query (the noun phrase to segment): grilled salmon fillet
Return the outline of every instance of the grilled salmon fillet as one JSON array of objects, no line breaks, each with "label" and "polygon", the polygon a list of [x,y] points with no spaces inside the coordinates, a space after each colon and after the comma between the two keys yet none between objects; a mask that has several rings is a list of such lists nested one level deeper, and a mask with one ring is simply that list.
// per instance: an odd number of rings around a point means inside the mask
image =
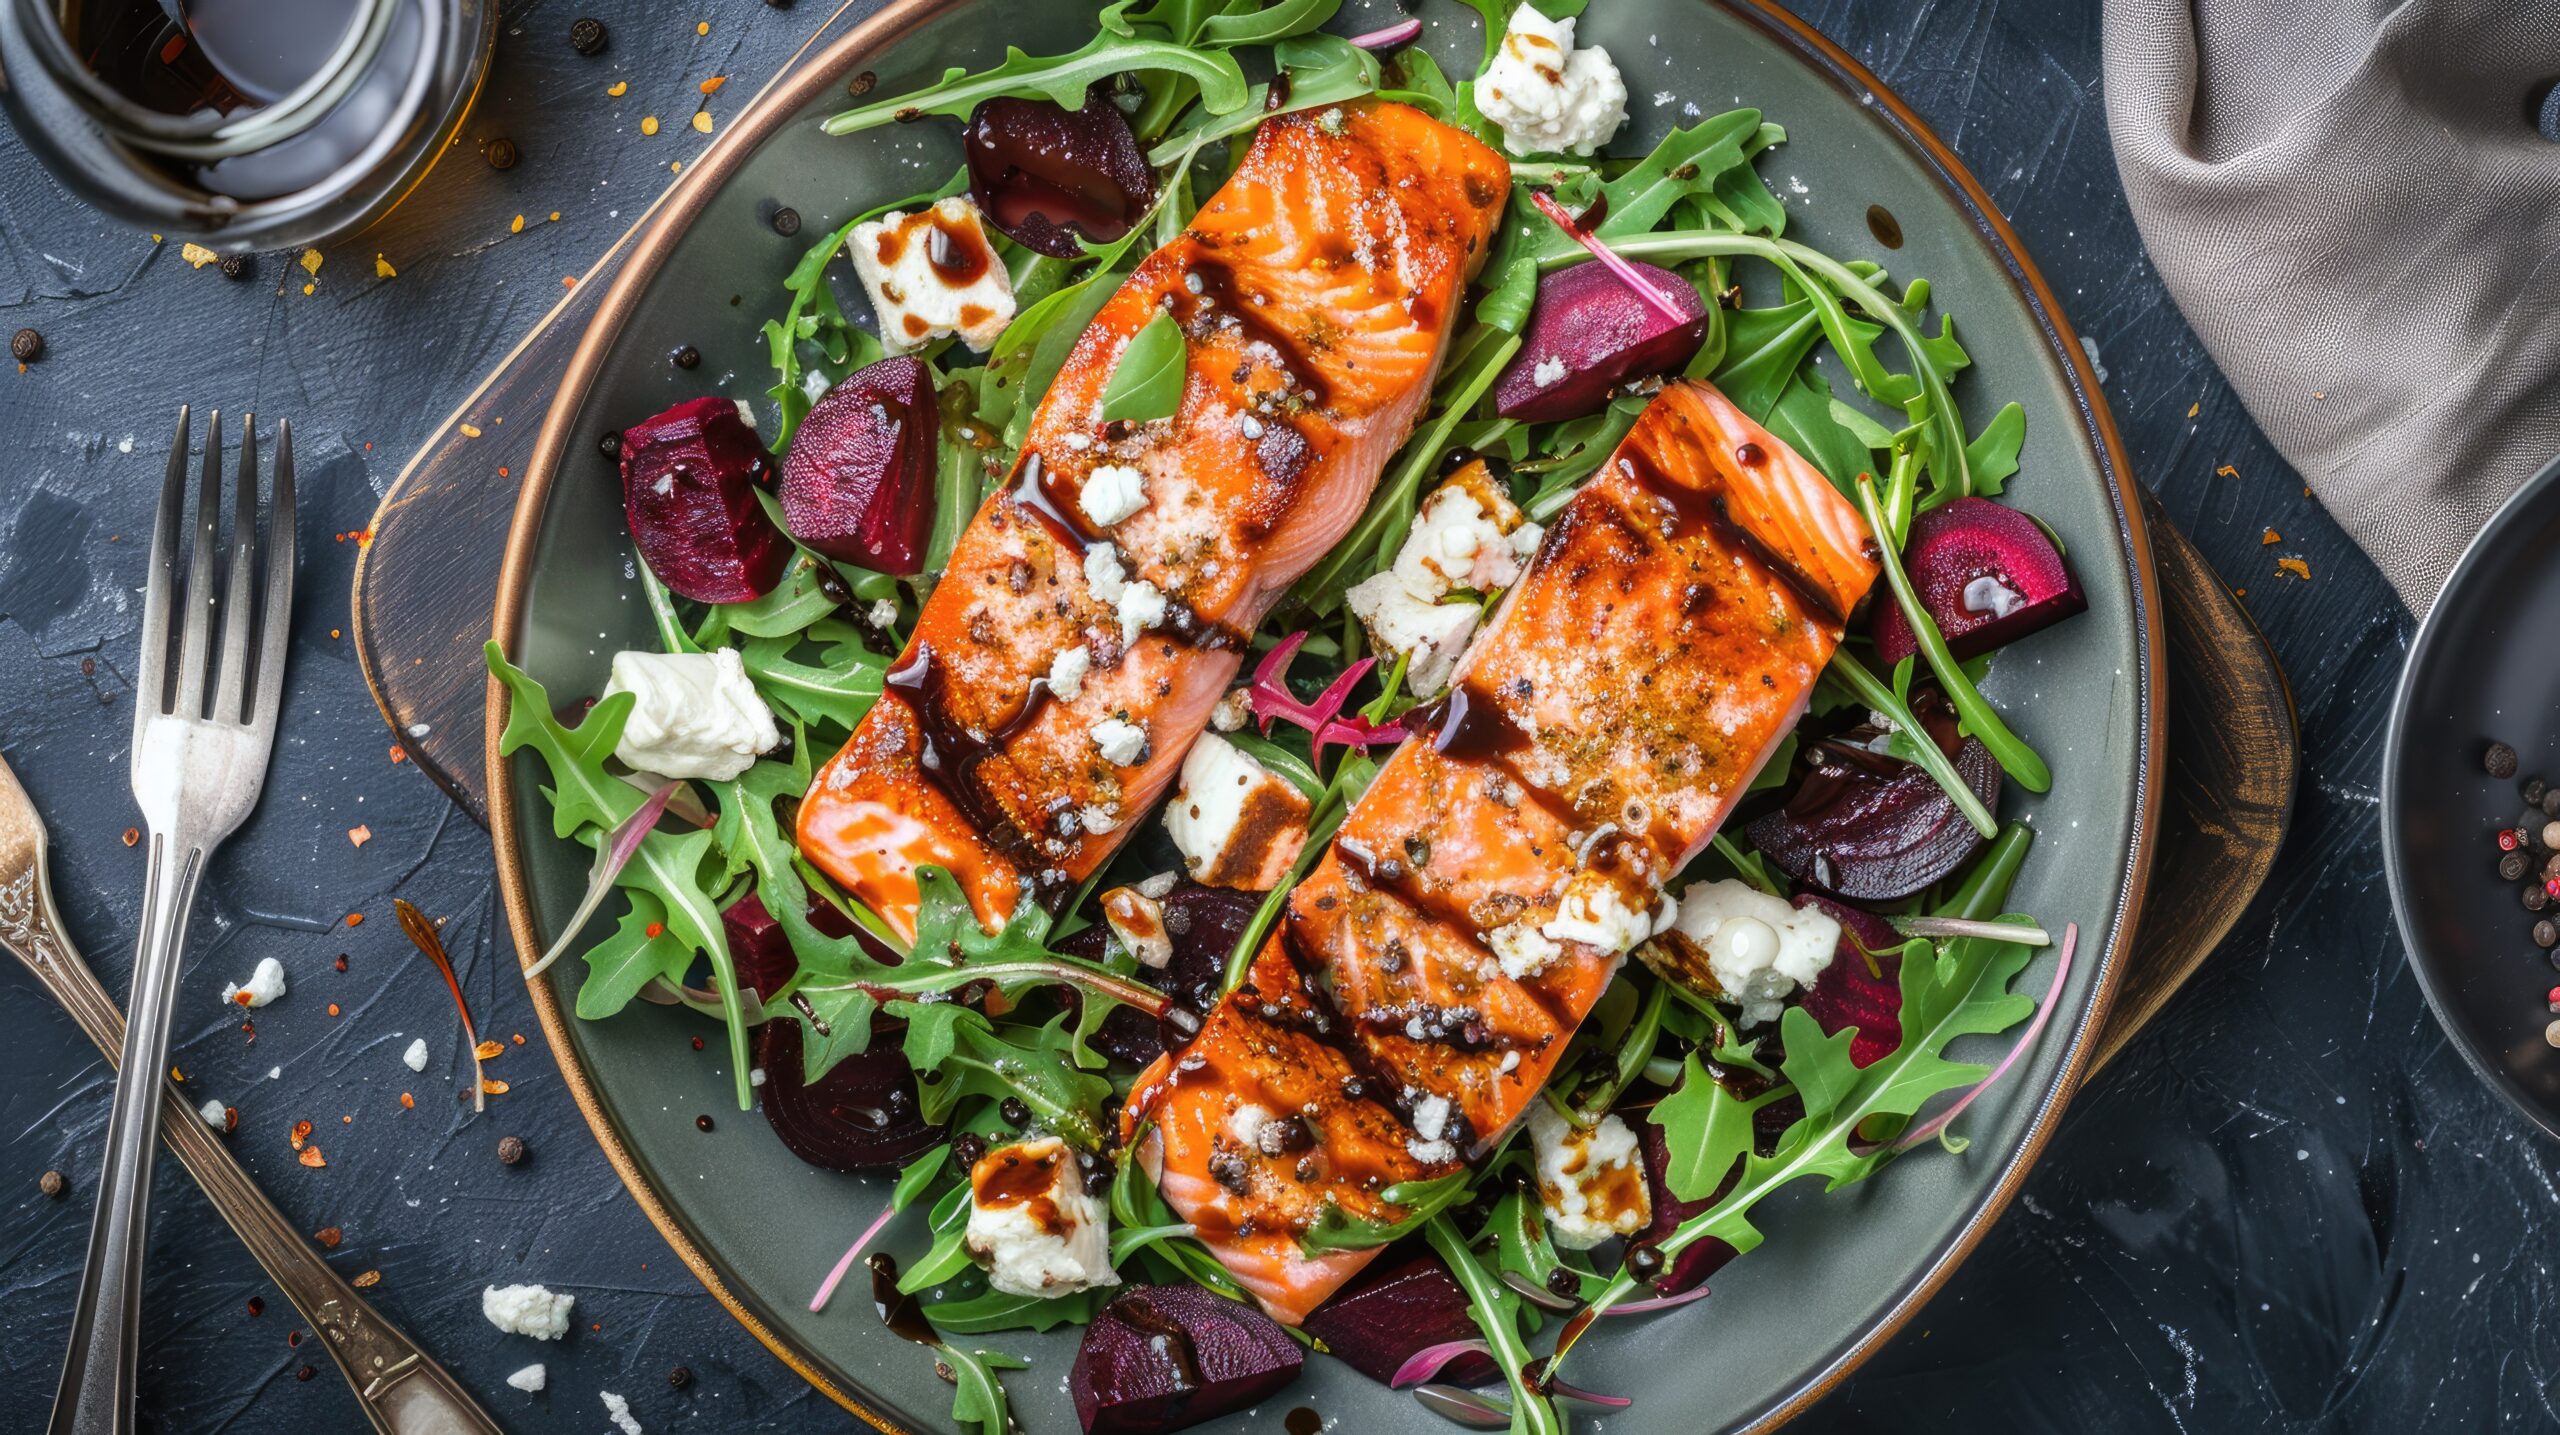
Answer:
[{"label": "grilled salmon fillet", "polygon": [[[950,868],[989,927],[1008,916],[1024,885],[1054,901],[1105,862],[1164,789],[1238,667],[1250,633],[1276,598],[1344,534],[1424,409],[1464,294],[1492,239],[1509,189],[1508,163],[1473,137],[1399,104],[1365,103],[1274,117],[1260,126],[1237,170],[1179,237],[1144,260],[1083,333],[1035,414],[1011,480],[982,506],[962,536],[881,699],[815,780],[797,816],[800,852],[905,935],[912,936],[920,864]],[[1172,314],[1187,337],[1187,371],[1178,413],[1164,421],[1104,424],[1101,399],[1126,343],[1159,314]],[[1144,496],[1134,513],[1084,499],[1095,476],[1125,495],[1133,470]]]},{"label": "grilled salmon fillet", "polygon": [[1876,553],[1859,515],[1812,466],[1703,382],[1667,386],[1606,464],[1565,507],[1441,699],[1388,761],[1288,904],[1287,921],[1255,959],[1249,983],[1219,1005],[1192,1042],[1143,1073],[1122,1118],[1168,1200],[1274,1317],[1295,1324],[1368,1260],[1375,1249],[1308,1254],[1300,1239],[1329,1203],[1347,1217],[1386,1224],[1402,1214],[1388,1188],[1449,1174],[1485,1152],[1522,1117],[1628,952],[1674,915],[1662,885],[1701,850],[1799,717],[1850,613],[1877,575]]}]

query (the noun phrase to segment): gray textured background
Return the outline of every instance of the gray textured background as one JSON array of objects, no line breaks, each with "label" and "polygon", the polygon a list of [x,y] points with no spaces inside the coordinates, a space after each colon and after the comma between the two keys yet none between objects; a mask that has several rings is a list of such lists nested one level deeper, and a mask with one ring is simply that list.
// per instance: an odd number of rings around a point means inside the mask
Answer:
[{"label": "gray textured background", "polygon": [[[729,74],[725,119],[819,16],[817,5],[599,3],[612,48],[582,60],[564,42],[574,10],[537,0],[508,7],[491,83],[465,139],[513,138],[522,162],[496,174],[463,147],[381,228],[330,249],[316,283],[281,255],[238,284],[87,214],[0,133],[0,328],[39,327],[51,353],[0,384],[0,744],[53,826],[56,886],[67,922],[120,993],[141,854],[125,847],[129,664],[149,505],[177,401],[294,419],[305,478],[303,601],[284,729],[265,804],[209,874],[173,1057],[195,1093],[240,1107],[235,1150],[300,1225],[341,1227],[340,1268],[383,1272],[372,1297],[519,1430],[604,1430],[598,1388],[621,1391],[650,1431],[843,1429],[854,1424],[749,1340],[660,1243],[595,1151],[548,1058],[498,936],[488,841],[388,749],[342,630],[356,530],[412,447],[690,153],[699,80]],[[2292,844],[2250,918],[2156,1026],[2084,1096],[2008,1218],[1901,1338],[1803,1423],[1809,1430],[2460,1430],[2553,1422],[2560,1335],[2539,1317],[2560,1295],[2539,1240],[2555,1230],[2554,1155],[2471,1080],[2424,1012],[2389,920],[2374,829],[2381,721],[2410,620],[2248,423],[2145,263],[2114,176],[2100,108],[2097,4],[1824,2],[1803,8],[1943,131],[2009,213],[2097,354],[2137,467],[2271,633],[2300,701],[2309,768]],[[105,1107],[104,1063],[12,966],[0,1066],[0,1430],[40,1429],[75,1288]],[[164,1165],[146,1319],[145,1412],[160,1430],[249,1434],[358,1429],[359,1416],[327,1362],[289,1342],[296,1318],[170,1163]],[[454,1098],[467,1069],[442,985],[390,920],[394,893],[442,916],[484,1032],[529,1036],[494,1065],[514,1088],[476,1119]],[[578,1295],[576,1330],[557,1346],[499,1335],[477,1313],[482,1284],[533,1279]],[[247,1040],[217,993],[272,954],[294,984]],[[309,1118],[330,1165],[297,1166],[285,1133]],[[536,1358],[552,1368],[547,1395],[505,1390],[504,1374]],[[47,1167],[70,1174],[76,1198],[48,1203],[35,1187]],[[534,1158],[509,1170],[491,1154],[502,1134],[526,1138]],[[414,1077],[398,1053],[421,1034],[436,1060]],[[2306,557],[2311,581],[2277,577],[2278,555]],[[1700,1311],[1700,1339],[1746,1339]]]}]

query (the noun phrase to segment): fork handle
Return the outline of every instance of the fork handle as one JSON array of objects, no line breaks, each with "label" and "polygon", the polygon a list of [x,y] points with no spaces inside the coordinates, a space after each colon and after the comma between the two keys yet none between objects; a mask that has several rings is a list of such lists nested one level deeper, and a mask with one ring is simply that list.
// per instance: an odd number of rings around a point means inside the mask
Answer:
[{"label": "fork handle", "polygon": [[[160,1135],[277,1286],[310,1325],[347,1379],[370,1423],[382,1435],[501,1435],[500,1429],[448,1372],[381,1317],[319,1254],[250,1178],[175,1086],[164,1079],[142,1084],[158,1088]],[[46,897],[40,897],[20,938],[40,980],[101,1050],[116,1058],[128,1035],[124,1016],[68,939]]]}]

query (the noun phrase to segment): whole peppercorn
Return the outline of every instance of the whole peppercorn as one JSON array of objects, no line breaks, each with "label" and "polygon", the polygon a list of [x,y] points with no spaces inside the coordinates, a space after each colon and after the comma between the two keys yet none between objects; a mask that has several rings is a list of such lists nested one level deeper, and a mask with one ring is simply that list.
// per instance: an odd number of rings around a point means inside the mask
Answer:
[{"label": "whole peppercorn", "polygon": [[693,1374],[687,1366],[678,1365],[670,1371],[667,1378],[669,1386],[673,1389],[682,1390],[690,1386],[693,1380]]},{"label": "whole peppercorn", "polygon": [[45,340],[39,332],[32,328],[22,328],[14,333],[10,342],[10,353],[15,360],[22,364],[36,362],[45,352]]},{"label": "whole peppercorn", "polygon": [[[571,24],[568,34],[570,46],[580,55],[592,56],[602,52],[607,46],[609,38],[606,28],[601,21],[591,17],[580,17]],[[2510,749],[2510,764],[2512,768],[2512,753]]]},{"label": "whole peppercorn", "polygon": [[2505,779],[2513,776],[2517,769],[2518,759],[2516,751],[2502,742],[2493,742],[2487,748],[2483,761],[2486,772],[2494,778]]},{"label": "whole peppercorn", "polygon": [[984,1138],[974,1133],[965,1133],[951,1142],[952,1157],[965,1172],[983,1158],[986,1151],[986,1144]]},{"label": "whole peppercorn", "polygon": [[69,1189],[67,1180],[59,1170],[48,1169],[40,1175],[39,1184],[40,1192],[49,1199],[61,1199]]},{"label": "whole peppercorn", "polygon": [[712,1117],[706,1113],[695,1117],[695,1124],[698,1130],[704,1132],[709,1132],[713,1130],[715,1124]]},{"label": "whole peppercorn", "polygon": [[2532,936],[2536,945],[2546,950],[2560,946],[2560,925],[2547,917],[2536,922],[2532,930]]},{"label": "whole peppercorn", "polygon": [[1649,1241],[1639,1241],[1628,1246],[1625,1257],[1625,1267],[1628,1273],[1641,1281],[1650,1281],[1661,1274],[1667,1262],[1658,1245]]},{"label": "whole peppercorn", "polygon": [[2545,817],[2560,817],[2560,789],[2546,790],[2538,805],[2539,809]]},{"label": "whole peppercorn", "polygon": [[1030,1109],[1019,1097],[1008,1096],[999,1103],[999,1115],[1006,1124],[1018,1130],[1027,1125],[1030,1119]]},{"label": "whole peppercorn", "polygon": [[2560,821],[2552,821],[2544,824],[2540,833],[2540,846],[2560,852]]},{"label": "whole peppercorn", "polygon": [[608,431],[599,440],[598,447],[601,454],[608,459],[618,459],[623,443],[621,431]]},{"label": "whole peppercorn", "polygon": [[2530,805],[2538,805],[2550,789],[2544,780],[2537,777],[2527,781],[2523,788],[2523,798]]},{"label": "whole peppercorn", "polygon": [[2498,868],[2500,879],[2511,882],[2521,881],[2530,865],[2530,858],[2522,851],[2509,851],[2502,856]]},{"label": "whole peppercorn", "polygon": [[796,209],[786,206],[777,209],[771,217],[770,224],[775,233],[784,237],[794,237],[801,229],[801,217]]},{"label": "whole peppercorn", "polygon": [[497,1158],[503,1165],[512,1166],[522,1162],[528,1153],[527,1145],[520,1137],[509,1135],[501,1138],[497,1145],[496,1152]]},{"label": "whole peppercorn", "polygon": [[491,168],[502,171],[511,169],[518,163],[519,153],[516,145],[510,138],[498,137],[489,141],[484,148],[484,158]]},{"label": "whole peppercorn", "polygon": [[2537,885],[2527,885],[2521,891],[2521,901],[2526,910],[2536,912],[2544,910],[2549,904],[2550,899],[2544,887]]},{"label": "whole peppercorn", "polygon": [[1551,1271],[1545,1282],[1549,1292],[1560,1297],[1574,1298],[1579,1296],[1581,1287],[1579,1279],[1574,1272],[1565,1266],[1559,1265]]},{"label": "whole peppercorn", "polygon": [[671,362],[678,368],[688,370],[696,368],[701,361],[701,354],[697,347],[689,344],[676,349],[670,356]]},{"label": "whole peppercorn", "polygon": [[255,274],[255,257],[247,254],[231,254],[223,257],[219,262],[219,270],[226,279],[243,282]]}]

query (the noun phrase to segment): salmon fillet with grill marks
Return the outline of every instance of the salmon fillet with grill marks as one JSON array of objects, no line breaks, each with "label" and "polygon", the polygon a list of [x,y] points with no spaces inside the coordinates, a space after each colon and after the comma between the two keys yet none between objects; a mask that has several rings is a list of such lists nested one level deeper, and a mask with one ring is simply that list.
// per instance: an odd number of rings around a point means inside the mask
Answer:
[{"label": "salmon fillet with grill marks", "polygon": [[[1862,519],[1816,470],[1703,382],[1669,385],[1549,529],[1533,563],[1459,667],[1450,693],[1387,762],[1288,906],[1287,922],[1256,957],[1249,985],[1220,1004],[1192,1042],[1143,1073],[1122,1118],[1168,1200],[1273,1316],[1293,1324],[1366,1263],[1375,1249],[1307,1255],[1300,1238],[1326,1207],[1385,1224],[1403,1213],[1384,1193],[1395,1184],[1443,1176],[1484,1155],[1524,1114],[1630,949],[1673,915],[1662,885],[1702,849],[1797,720],[1878,565]],[[1303,1124],[1275,1142],[1270,1121],[1285,1112]]]},{"label": "salmon fillet with grill marks", "polygon": [[[796,836],[804,856],[911,937],[920,864],[950,868],[990,928],[1005,920],[1025,884],[1054,901],[1105,862],[1166,787],[1238,667],[1249,634],[1278,596],[1340,538],[1365,507],[1382,469],[1424,411],[1467,285],[1481,264],[1508,195],[1508,164],[1473,137],[1401,105],[1375,103],[1280,116],[1262,123],[1237,170],[1179,237],[1142,262],[1083,333],[1033,417],[1015,473],[968,525],[885,692],[801,803]],[[1125,344],[1161,312],[1185,329],[1188,367],[1178,413],[1166,421],[1104,425],[1101,399]],[[1106,527],[1084,511],[1084,486],[1104,466],[1137,471],[1144,504]],[[1067,695],[1048,680],[1061,652],[1079,650],[1088,668]],[[1152,627],[1130,627],[1153,597],[1164,604]]]}]

